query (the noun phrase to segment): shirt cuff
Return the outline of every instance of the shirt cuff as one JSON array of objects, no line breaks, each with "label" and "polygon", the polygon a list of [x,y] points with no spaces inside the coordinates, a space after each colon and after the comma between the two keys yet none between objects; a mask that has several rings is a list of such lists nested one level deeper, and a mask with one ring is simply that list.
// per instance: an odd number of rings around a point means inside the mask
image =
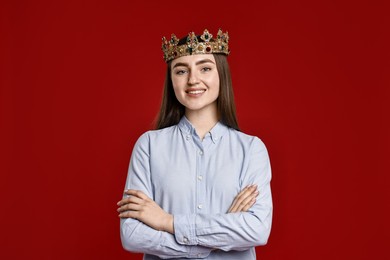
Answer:
[{"label": "shirt cuff", "polygon": [[189,258],[205,258],[211,253],[212,249],[207,247],[199,246],[192,246],[189,253]]},{"label": "shirt cuff", "polygon": [[175,238],[177,242],[178,243],[182,245],[197,245],[198,243],[196,237],[196,225],[195,227],[196,216],[195,214],[192,214],[188,215],[174,215],[174,232]]}]

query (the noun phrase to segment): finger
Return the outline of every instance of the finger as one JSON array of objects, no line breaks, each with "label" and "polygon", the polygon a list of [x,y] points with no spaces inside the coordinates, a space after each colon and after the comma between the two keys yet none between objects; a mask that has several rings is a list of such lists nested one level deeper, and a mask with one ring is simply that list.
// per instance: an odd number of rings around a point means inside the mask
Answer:
[{"label": "finger", "polygon": [[118,212],[133,211],[140,211],[142,209],[143,205],[136,204],[132,203],[127,203],[129,204],[126,204],[122,206],[117,209]]},{"label": "finger", "polygon": [[242,211],[246,211],[247,210],[242,210],[249,204],[251,204],[251,201],[255,198],[257,197],[259,192],[257,191],[253,192],[255,193],[250,194],[250,196],[246,197],[238,206],[236,210],[238,212]]},{"label": "finger", "polygon": [[242,212],[245,212],[249,210],[256,202],[256,198],[252,198],[252,199],[242,210]]},{"label": "finger", "polygon": [[130,218],[137,219],[139,215],[140,214],[136,211],[124,211],[126,212],[121,212],[118,216],[118,217],[123,218]]},{"label": "finger", "polygon": [[[236,198],[233,205],[230,210],[230,212],[238,212],[242,210],[246,203],[244,201],[250,198],[250,197],[254,196],[254,194],[257,190],[257,185],[252,185],[245,189],[236,197]],[[257,196],[256,194],[255,196]]]},{"label": "finger", "polygon": [[141,199],[137,197],[132,196],[127,198],[126,198],[119,202],[121,202],[118,206],[120,207],[116,210],[118,211],[122,211],[130,209],[128,208],[131,207],[135,207],[133,206],[127,206],[130,205],[137,205],[141,206],[146,204],[147,203],[146,201]]},{"label": "finger", "polygon": [[250,185],[238,194],[233,202],[229,212],[236,212],[240,211],[237,209],[242,205],[243,201],[252,195],[257,189],[257,185]]},{"label": "finger", "polygon": [[245,187],[235,198],[233,201],[233,202],[228,212],[231,212],[235,210],[239,199],[241,196],[251,188],[251,184],[250,186]]},{"label": "finger", "polygon": [[254,184],[250,185],[249,185],[242,190],[236,197],[241,197],[248,193],[249,193],[254,190],[256,190],[256,185],[252,185]]},{"label": "finger", "polygon": [[123,192],[127,195],[130,195],[135,196],[142,199],[147,200],[149,200],[149,197],[145,195],[142,191],[138,190],[134,190],[130,189],[129,190],[125,190],[125,192]]},{"label": "finger", "polygon": [[141,204],[144,201],[138,197],[132,196],[129,197],[126,197],[121,200],[117,203],[118,206],[122,206],[126,204],[131,203]]}]

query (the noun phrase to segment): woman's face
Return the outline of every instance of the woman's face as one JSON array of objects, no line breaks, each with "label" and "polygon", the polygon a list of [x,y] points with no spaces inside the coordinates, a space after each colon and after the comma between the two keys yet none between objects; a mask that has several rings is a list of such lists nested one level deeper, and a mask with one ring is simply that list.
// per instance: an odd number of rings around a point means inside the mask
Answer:
[{"label": "woman's face", "polygon": [[180,57],[172,61],[171,66],[171,76],[174,90],[176,97],[181,104],[186,107],[186,112],[193,111],[200,111],[210,109],[216,109],[217,103],[216,103],[219,93],[219,77],[214,56],[211,54],[198,54],[196,55],[192,55]]}]

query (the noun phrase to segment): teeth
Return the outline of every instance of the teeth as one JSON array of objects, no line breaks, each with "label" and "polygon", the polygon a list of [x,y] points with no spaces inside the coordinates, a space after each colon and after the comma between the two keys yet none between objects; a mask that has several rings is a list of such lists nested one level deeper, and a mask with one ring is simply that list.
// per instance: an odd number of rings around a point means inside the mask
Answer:
[{"label": "teeth", "polygon": [[196,90],[192,91],[188,91],[189,94],[199,94],[205,92],[205,90]]}]

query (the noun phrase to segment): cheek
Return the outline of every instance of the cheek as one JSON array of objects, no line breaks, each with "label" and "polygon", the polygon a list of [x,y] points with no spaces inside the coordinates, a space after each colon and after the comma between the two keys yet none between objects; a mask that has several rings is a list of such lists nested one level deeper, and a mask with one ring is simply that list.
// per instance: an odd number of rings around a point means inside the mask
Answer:
[{"label": "cheek", "polygon": [[182,96],[183,94],[180,87],[172,81],[173,89],[175,95],[178,101],[181,102],[182,100]]},{"label": "cheek", "polygon": [[183,87],[183,83],[185,85],[186,82],[184,78],[182,77],[173,77],[171,78],[173,87],[176,91],[176,89],[178,90]]},{"label": "cheek", "polygon": [[173,87],[174,93],[177,99],[180,99],[180,93],[179,95],[180,92],[177,88]]},{"label": "cheek", "polygon": [[219,92],[220,85],[219,76],[217,75],[213,76],[215,77],[210,78],[209,83],[210,84],[208,84],[213,91],[214,92],[218,94]]},{"label": "cheek", "polygon": [[172,83],[173,89],[176,95],[177,91],[178,92],[180,84],[179,85],[178,81],[173,78],[172,79]]}]

